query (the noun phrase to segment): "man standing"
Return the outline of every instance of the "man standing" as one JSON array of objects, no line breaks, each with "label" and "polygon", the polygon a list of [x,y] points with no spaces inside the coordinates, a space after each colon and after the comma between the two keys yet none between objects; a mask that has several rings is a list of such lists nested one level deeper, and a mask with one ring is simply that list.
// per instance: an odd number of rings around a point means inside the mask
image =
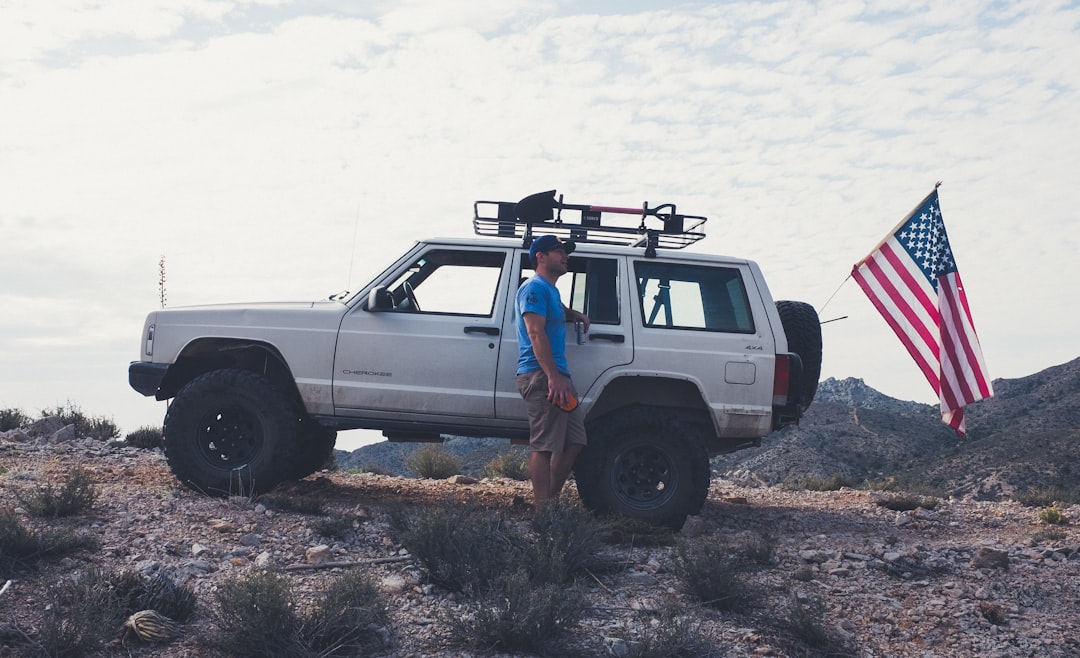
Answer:
[{"label": "man standing", "polygon": [[529,472],[533,490],[535,507],[539,509],[558,497],[578,455],[586,443],[583,413],[577,406],[578,395],[572,383],[565,353],[566,323],[581,321],[586,332],[590,323],[589,316],[563,306],[556,284],[557,279],[568,271],[568,255],[574,251],[575,244],[552,235],[544,235],[534,240],[529,250],[536,273],[518,288],[517,299],[519,357],[517,369],[517,387],[525,401],[530,427],[530,449]]}]

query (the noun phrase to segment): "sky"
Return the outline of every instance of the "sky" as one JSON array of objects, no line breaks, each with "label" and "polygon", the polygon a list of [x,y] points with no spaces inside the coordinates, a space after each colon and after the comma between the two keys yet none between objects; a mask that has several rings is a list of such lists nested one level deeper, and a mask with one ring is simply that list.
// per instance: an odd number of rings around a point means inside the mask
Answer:
[{"label": "sky", "polygon": [[[554,188],[569,202],[629,206],[676,203],[681,212],[708,216],[707,236],[691,250],[753,259],[762,267],[774,298],[806,301],[818,308],[825,323],[822,377],[856,377],[892,397],[936,404],[930,385],[848,273],[940,181],[941,208],[990,373],[995,378],[1020,378],[1080,356],[1078,211],[1080,207],[1080,3],[1053,1],[1000,2],[850,1],[698,2],[510,0],[236,0],[0,0],[0,406],[30,413],[72,402],[88,415],[112,418],[123,433],[161,423],[166,406],[128,388],[127,367],[138,355],[144,316],[161,305],[161,263],[167,307],[222,302],[320,299],[364,284],[419,238],[470,236],[473,201],[515,199]],[[370,433],[345,432],[339,447],[370,441]]]}]

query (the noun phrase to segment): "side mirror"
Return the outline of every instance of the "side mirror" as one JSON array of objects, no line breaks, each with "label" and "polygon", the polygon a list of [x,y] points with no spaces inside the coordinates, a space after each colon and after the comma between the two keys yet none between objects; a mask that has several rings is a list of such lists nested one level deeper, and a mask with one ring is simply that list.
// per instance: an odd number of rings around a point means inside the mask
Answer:
[{"label": "side mirror", "polygon": [[393,309],[393,298],[389,289],[385,286],[377,286],[369,292],[366,309],[369,311],[384,311]]}]

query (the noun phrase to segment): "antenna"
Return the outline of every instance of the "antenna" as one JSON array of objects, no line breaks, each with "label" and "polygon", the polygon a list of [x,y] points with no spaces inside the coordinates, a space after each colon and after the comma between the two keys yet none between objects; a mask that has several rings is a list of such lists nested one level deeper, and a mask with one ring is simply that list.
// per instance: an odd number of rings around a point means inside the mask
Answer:
[{"label": "antenna", "polygon": [[353,275],[353,267],[355,259],[355,245],[357,240],[359,220],[360,216],[361,205],[359,202],[357,206],[356,216],[354,222],[354,232],[350,254],[350,261],[348,277],[345,287],[347,291],[351,286]]}]

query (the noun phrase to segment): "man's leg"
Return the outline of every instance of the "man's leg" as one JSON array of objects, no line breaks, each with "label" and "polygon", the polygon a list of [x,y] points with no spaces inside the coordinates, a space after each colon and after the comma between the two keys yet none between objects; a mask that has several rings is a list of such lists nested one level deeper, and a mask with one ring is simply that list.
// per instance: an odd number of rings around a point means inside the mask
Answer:
[{"label": "man's leg", "polygon": [[554,498],[559,497],[562,489],[572,470],[575,461],[584,446],[577,444],[567,444],[561,452],[552,454],[550,458],[550,496]]},{"label": "man's leg", "polygon": [[534,507],[539,511],[552,497],[552,453],[547,451],[531,451],[529,462],[529,474],[533,489]]}]

